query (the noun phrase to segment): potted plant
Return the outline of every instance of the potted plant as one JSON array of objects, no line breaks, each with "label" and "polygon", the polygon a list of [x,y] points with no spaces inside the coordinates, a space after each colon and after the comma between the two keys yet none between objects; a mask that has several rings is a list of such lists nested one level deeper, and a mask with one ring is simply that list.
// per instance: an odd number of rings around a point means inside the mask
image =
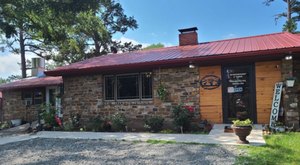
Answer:
[{"label": "potted plant", "polygon": [[233,122],[232,126],[231,126],[234,132],[239,138],[239,139],[238,143],[243,144],[249,144],[249,141],[247,140],[246,139],[247,136],[250,135],[251,131],[252,131],[253,125],[252,121],[249,119],[245,119],[247,120],[235,120],[231,121]]},{"label": "potted plant", "polygon": [[278,121],[276,121],[275,126],[275,131],[278,132],[285,132],[285,127],[283,123]]}]

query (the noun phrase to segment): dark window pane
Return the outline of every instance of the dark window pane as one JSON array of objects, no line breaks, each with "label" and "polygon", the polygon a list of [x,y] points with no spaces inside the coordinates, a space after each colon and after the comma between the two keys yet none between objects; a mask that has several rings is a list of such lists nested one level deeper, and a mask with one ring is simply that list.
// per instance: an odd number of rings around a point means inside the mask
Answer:
[{"label": "dark window pane", "polygon": [[117,76],[117,99],[138,99],[139,97],[139,90],[138,75],[127,75],[125,76]]},{"label": "dark window pane", "polygon": [[108,76],[110,77],[105,77],[105,99],[108,100],[114,100],[114,91],[115,81],[114,76]]},{"label": "dark window pane", "polygon": [[150,73],[145,73],[147,74],[143,74],[141,75],[142,79],[142,98],[152,98],[152,77]]},{"label": "dark window pane", "polygon": [[23,92],[23,99],[32,99],[32,92],[30,91],[27,91]]},{"label": "dark window pane", "polygon": [[40,90],[35,90],[34,93],[34,104],[38,105],[36,104],[42,104],[43,102],[43,92]]}]

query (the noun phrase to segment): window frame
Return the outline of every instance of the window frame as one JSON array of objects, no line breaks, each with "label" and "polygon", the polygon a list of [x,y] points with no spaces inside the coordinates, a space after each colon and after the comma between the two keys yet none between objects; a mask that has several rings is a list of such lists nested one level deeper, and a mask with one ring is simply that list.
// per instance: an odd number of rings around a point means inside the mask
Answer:
[{"label": "window frame", "polygon": [[[119,102],[124,101],[148,101],[153,100],[153,76],[151,76],[151,89],[152,97],[150,98],[143,98],[142,95],[142,75],[147,73],[151,73],[149,74],[153,75],[153,73],[149,71],[150,72],[142,72],[132,73],[116,74],[104,75],[103,84],[104,84],[103,89],[103,93],[104,101],[110,102],[114,102],[119,101]],[[135,99],[118,99],[117,94],[118,94],[117,81],[117,77],[120,76],[130,76],[133,75],[137,75],[138,77],[138,82],[139,98]],[[106,97],[106,80],[105,82],[106,77],[113,77],[115,82],[114,87],[114,99],[110,100],[107,100]]]},{"label": "window frame", "polygon": [[[23,98],[21,98],[25,105],[25,101],[30,101],[30,105],[40,105],[44,103],[45,103],[45,89],[43,88],[34,88],[30,89],[25,89],[21,91],[21,97]],[[42,95],[40,97],[36,97],[35,94],[36,90],[37,91],[41,92]],[[24,93],[29,93],[31,94],[31,98],[28,97],[27,99],[24,95],[26,94]],[[36,103],[36,99],[41,99],[42,102],[40,104]]]}]

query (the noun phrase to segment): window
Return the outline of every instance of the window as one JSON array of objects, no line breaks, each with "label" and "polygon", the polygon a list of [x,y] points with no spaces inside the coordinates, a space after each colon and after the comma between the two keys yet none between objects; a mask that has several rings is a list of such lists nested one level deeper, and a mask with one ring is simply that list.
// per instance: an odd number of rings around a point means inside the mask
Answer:
[{"label": "window", "polygon": [[43,92],[40,90],[35,90],[34,93],[34,104],[36,105],[44,103],[43,102]]},{"label": "window", "polygon": [[152,79],[151,74],[143,74],[141,75],[142,81],[142,98],[152,98]]},{"label": "window", "polygon": [[105,79],[105,96],[106,100],[114,100],[115,98],[115,89],[114,91],[115,83],[115,77],[113,76],[106,76]]},{"label": "window", "polygon": [[30,104],[38,105],[43,103],[44,101],[44,93],[43,89],[36,89],[32,90],[27,90],[22,92],[22,99],[24,100],[24,104],[27,105],[32,105]]},{"label": "window", "polygon": [[147,99],[152,98],[152,77],[150,72],[146,72],[148,73],[133,74],[121,75],[115,75],[105,76],[105,100],[115,100],[136,99]]},{"label": "window", "polygon": [[129,75],[125,76],[117,76],[117,99],[138,99],[139,97],[139,75]]},{"label": "window", "polygon": [[24,91],[22,94],[22,99],[24,100],[24,104],[27,105],[27,106],[32,104],[32,92],[30,91]]}]

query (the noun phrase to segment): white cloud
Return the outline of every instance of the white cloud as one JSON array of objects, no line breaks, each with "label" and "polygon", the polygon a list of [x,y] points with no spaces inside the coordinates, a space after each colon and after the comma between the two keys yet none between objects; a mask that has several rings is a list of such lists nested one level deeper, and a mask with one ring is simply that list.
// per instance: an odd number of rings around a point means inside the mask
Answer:
[{"label": "white cloud", "polygon": [[166,47],[168,47],[175,46],[175,45],[171,43],[167,43],[163,42],[162,44]]},{"label": "white cloud", "polygon": [[141,47],[146,47],[150,45],[149,43],[142,43],[137,41],[133,39],[127,38],[123,36],[121,38],[117,39],[114,40],[121,41],[123,43],[127,42],[131,42],[133,44],[138,45],[136,44],[140,44],[143,46]]},{"label": "white cloud", "polygon": [[230,33],[222,37],[224,39],[228,39],[237,38],[238,36],[239,35],[232,33]]},{"label": "white cloud", "polygon": [[[123,36],[122,37],[118,39],[114,39],[114,40],[121,41],[123,43],[127,42],[131,42],[136,45],[137,44],[141,44],[144,49],[146,47],[152,44],[149,43],[142,43],[137,41],[133,39],[127,38]],[[171,43],[159,42],[158,43],[161,43],[166,47],[175,46]],[[157,44],[157,43],[153,43],[153,44]]]},{"label": "white cloud", "polygon": [[[21,60],[20,55],[18,55],[11,53],[0,53],[0,77],[2,78],[6,78],[11,75],[21,75],[21,70],[19,65],[18,64]],[[30,59],[29,60],[33,57],[37,57],[35,55],[31,54],[26,54],[26,59]],[[30,71],[27,71],[27,75],[29,75]]]}]

